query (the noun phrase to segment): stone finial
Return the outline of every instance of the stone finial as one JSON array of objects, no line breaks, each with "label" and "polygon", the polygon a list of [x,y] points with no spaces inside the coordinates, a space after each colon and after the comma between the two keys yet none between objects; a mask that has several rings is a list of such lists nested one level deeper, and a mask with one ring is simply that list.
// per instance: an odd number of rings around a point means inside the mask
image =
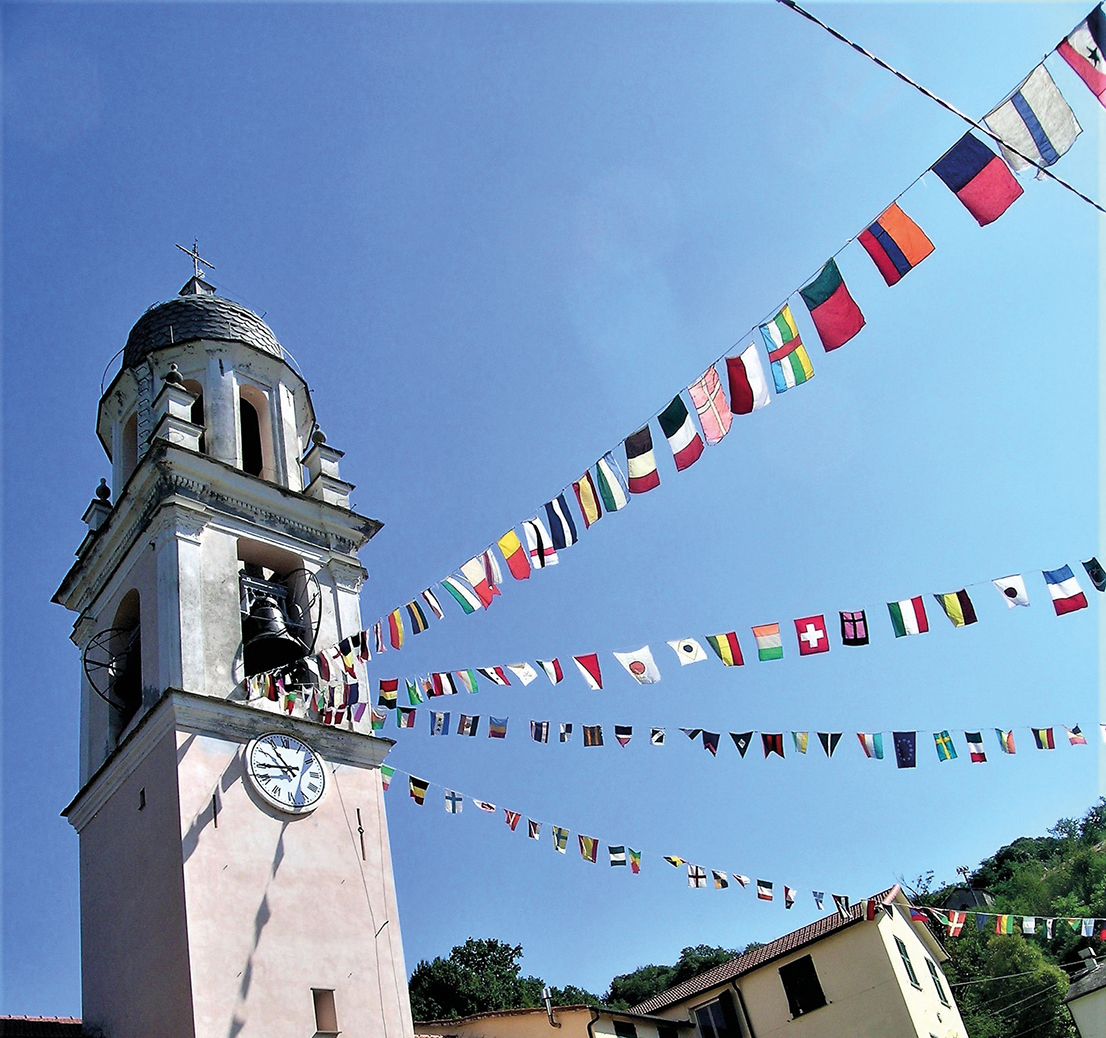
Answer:
[{"label": "stone finial", "polygon": [[321,445],[326,443],[326,435],[320,427],[316,426],[311,436],[312,443],[316,445]]},{"label": "stone finial", "polygon": [[183,386],[184,382],[176,363],[171,363],[169,372],[164,377],[163,381],[169,385]]},{"label": "stone finial", "polygon": [[99,485],[96,489],[95,494],[98,499],[106,503],[109,501],[111,494],[111,490],[107,483],[106,478],[101,478]]},{"label": "stone finial", "polygon": [[95,496],[86,509],[82,519],[87,524],[89,535],[94,534],[104,526],[113,510],[110,501],[111,491],[107,484],[106,479],[101,478],[100,483],[95,492]]}]

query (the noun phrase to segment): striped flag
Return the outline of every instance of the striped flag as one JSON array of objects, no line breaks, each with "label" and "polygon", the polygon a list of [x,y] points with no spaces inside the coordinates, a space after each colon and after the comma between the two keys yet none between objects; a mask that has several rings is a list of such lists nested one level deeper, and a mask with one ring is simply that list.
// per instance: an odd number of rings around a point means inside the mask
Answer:
[{"label": "striped flag", "polygon": [[1016,753],[1013,729],[1005,732],[1002,729],[995,729],[1002,752],[1008,754]]},{"label": "striped flag", "polygon": [[393,648],[398,650],[402,647],[404,639],[404,627],[399,607],[388,614],[389,634],[390,642]]},{"label": "striped flag", "polygon": [[559,550],[574,545],[578,541],[576,527],[563,492],[556,498],[545,504],[546,515],[549,522],[549,528],[554,548]]},{"label": "striped flag", "polygon": [[596,462],[596,481],[603,506],[607,512],[617,511],[626,506],[629,500],[627,493],[625,480],[617,463],[612,454],[609,452]]},{"label": "striped flag", "polygon": [[428,622],[419,604],[413,600],[405,606],[411,623],[412,633],[416,635],[427,629]]},{"label": "striped flag", "polygon": [[1081,131],[1081,127],[1043,63],[1037,66],[1008,99],[985,117],[986,124],[1004,142],[999,146],[1007,162],[1018,172],[1035,164],[1049,167],[1068,151]]},{"label": "striped flag", "polygon": [[466,615],[474,612],[481,604],[480,600],[466,584],[458,578],[450,576],[442,579],[441,583],[443,587],[454,599]]},{"label": "striped flag", "polygon": [[1055,744],[1053,730],[1050,726],[1049,728],[1034,728],[1032,731],[1036,745],[1039,750],[1051,750],[1055,749]]},{"label": "striped flag", "polygon": [[1085,737],[1082,733],[1079,725],[1069,728],[1065,726],[1065,730],[1068,736],[1070,745],[1087,745],[1087,741]]},{"label": "striped flag", "polygon": [[439,620],[445,616],[439,602],[432,590],[429,588],[420,593],[423,599]]},{"label": "striped flag", "polygon": [[772,882],[757,879],[756,883],[757,895],[758,899],[769,901],[773,901],[773,886]]},{"label": "striped flag", "polygon": [[857,733],[858,739],[867,758],[883,759],[884,755],[882,733]]},{"label": "striped flag", "polygon": [[602,517],[602,508],[599,494],[592,479],[590,471],[585,471],[581,477],[573,483],[573,488],[583,518],[585,529]]},{"label": "striped flag", "polygon": [[596,862],[599,843],[597,839],[578,834],[578,838],[581,856],[583,859],[592,863]]},{"label": "striped flag", "polygon": [[523,522],[522,526],[527,543],[531,564],[535,570],[558,564],[558,557],[549,534],[540,518],[536,516],[531,519]]},{"label": "striped flag", "polygon": [[624,845],[608,845],[609,862],[610,866],[614,867],[627,865],[626,853]]},{"label": "striped flag", "polygon": [[782,393],[811,379],[814,375],[814,370],[808,354],[803,344],[789,306],[785,305],[772,321],[759,327],[767,350],[777,393]]},{"label": "striped flag", "polygon": [[858,240],[868,253],[889,286],[896,284],[907,273],[934,251],[933,244],[913,220],[903,212],[896,202],[878,217],[876,221],[860,234]]},{"label": "striped flag", "polygon": [[563,680],[563,672],[558,659],[554,657],[551,661],[535,660],[554,686]]},{"label": "striped flag", "polygon": [[476,693],[479,689],[478,683],[475,672],[471,669],[459,671],[455,672],[466,689],[468,693]]},{"label": "striped flag", "polygon": [[935,594],[935,598],[954,627],[962,627],[976,623],[977,619],[974,607],[965,589],[946,594]]},{"label": "striped flag", "polygon": [[495,684],[505,686],[509,686],[510,682],[503,671],[502,667],[497,666],[495,667],[478,668],[478,672]]},{"label": "striped flag", "polygon": [[673,453],[675,464],[678,471],[686,469],[699,459],[704,448],[703,441],[696,430],[681,396],[677,395],[672,401],[658,416],[659,423]]},{"label": "striped flag", "polygon": [[1057,52],[1086,84],[1102,104],[1106,107],[1106,17],[1100,4],[1057,46]]},{"label": "striped flag", "polygon": [[891,620],[896,637],[911,635],[928,632],[928,622],[922,597],[917,596],[911,599],[888,603],[888,608]]},{"label": "striped flag", "polygon": [[720,634],[706,636],[706,640],[723,664],[727,666],[743,666],[743,659],[736,633],[732,631]]},{"label": "striped flag", "polygon": [[733,414],[744,415],[768,405],[771,401],[767,383],[758,351],[752,343],[738,356],[725,359],[730,395],[730,407]]},{"label": "striped flag", "polygon": [[759,661],[769,661],[783,658],[782,638],[780,632],[780,628],[778,622],[752,627],[752,631],[757,645]]},{"label": "striped flag", "polygon": [[660,479],[656,466],[650,430],[647,425],[625,439],[624,444],[627,459],[628,487],[631,494],[646,493],[659,485]]},{"label": "striped flag", "polygon": [[712,445],[718,443],[729,431],[732,421],[732,414],[715,367],[711,365],[702,377],[688,387],[688,391],[696,410],[706,443]]},{"label": "striped flag", "polygon": [[1046,582],[1057,616],[1088,607],[1087,600],[1070,567],[1066,565],[1054,571],[1041,571]]},{"label": "striped flag", "polygon": [[495,595],[500,594],[498,588],[492,585],[487,572],[482,554],[471,559],[461,566],[460,572],[471,586],[484,610],[489,607]]},{"label": "striped flag", "polygon": [[416,778],[413,776],[409,776],[409,792],[411,797],[417,804],[422,805],[429,787],[430,782]]}]

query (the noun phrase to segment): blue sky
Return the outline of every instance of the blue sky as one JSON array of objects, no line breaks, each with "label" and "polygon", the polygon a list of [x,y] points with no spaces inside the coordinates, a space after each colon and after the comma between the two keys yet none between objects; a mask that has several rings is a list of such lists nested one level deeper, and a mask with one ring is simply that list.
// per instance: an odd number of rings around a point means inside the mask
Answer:
[{"label": "blue sky", "polygon": [[[359,510],[386,523],[362,556],[371,578],[361,598],[367,622],[414,596],[531,514],[749,334],[963,133],[954,117],[780,5],[4,5],[3,1012],[79,1014],[77,839],[59,813],[77,790],[78,654],[67,638],[72,618],[49,602],[82,536],[81,515],[107,465],[93,431],[102,374],[144,308],[177,292],[191,266],[173,246],[197,238],[220,292],[258,311],[301,365]],[[408,969],[474,935],[523,944],[525,971],[602,993],[610,977],[701,942],[742,947],[813,919],[812,888],[861,896],[931,869],[946,880],[1010,840],[1086,810],[1095,797],[1097,746],[1033,752],[1022,727],[1016,756],[968,764],[962,730],[1077,723],[1096,734],[1099,606],[1056,619],[1038,571],[1098,554],[1098,215],[1058,186],[1024,178],[1025,196],[983,230],[931,174],[899,201],[937,245],[932,257],[889,289],[855,241],[837,259],[868,326],[840,351],[824,354],[801,302],[792,302],[817,375],[735,426],[695,467],[678,474],[654,423],[662,486],[591,528],[554,569],[506,587],[489,612],[464,619],[458,610],[370,670],[376,678],[560,656],[569,676],[561,686],[488,687],[448,709],[512,718],[504,742],[393,731],[395,767],[553,824],[646,852],[641,876],[583,862],[473,809],[448,817],[438,788],[420,809],[398,784],[386,798]],[[1084,4],[820,5],[819,15],[976,117],[996,105],[1087,12]],[[1024,571],[1033,606],[1009,612],[989,584],[971,588],[980,623],[955,631],[930,602],[931,634],[895,641],[884,603]],[[845,732],[838,755],[742,760],[728,741],[713,759],[679,729]],[[1102,109],[1055,56],[1047,63],[1086,130],[1056,171],[1097,198]],[[799,660],[791,618],[866,608],[873,644]],[[692,891],[660,854],[797,887],[795,908],[757,903],[750,891]],[[747,665],[678,667],[664,640],[737,629]],[[853,732],[919,729],[918,769],[863,759]],[[529,719],[605,725],[603,749],[531,743]],[[609,654],[651,644],[663,681],[638,688]],[[777,620],[785,628],[785,660],[757,664],[748,627]],[[568,657],[600,651],[606,687],[587,692]],[[962,755],[938,766],[929,732],[950,728]],[[625,750],[610,738],[614,723],[635,726]],[[664,748],[648,745],[651,725],[668,727]]]}]

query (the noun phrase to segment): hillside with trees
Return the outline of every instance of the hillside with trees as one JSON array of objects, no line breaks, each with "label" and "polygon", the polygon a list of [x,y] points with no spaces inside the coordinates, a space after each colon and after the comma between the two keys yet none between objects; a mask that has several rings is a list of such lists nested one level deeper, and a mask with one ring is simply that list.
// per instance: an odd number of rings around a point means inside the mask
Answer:
[{"label": "hillside with trees", "polygon": [[[906,887],[918,904],[939,908],[965,886],[993,900],[980,910],[987,913],[986,925],[979,929],[970,915],[960,937],[946,938],[940,925],[933,928],[952,958],[943,966],[971,1038],[1073,1038],[1075,1032],[1063,1000],[1070,977],[1084,965],[1079,953],[1088,948],[1100,957],[1106,954],[1106,944],[1097,937],[1085,938],[1068,921],[1097,917],[1096,935],[1106,924],[1106,797],[1079,819],[1061,819],[1042,837],[1021,837],[983,861],[962,883],[935,884],[932,871]],[[541,1006],[544,980],[521,974],[522,948],[495,940],[471,938],[442,958],[419,962],[410,979],[412,1010],[415,1020],[457,1018],[491,1010]],[[613,978],[602,998],[575,986],[551,989],[553,1005],[600,1004],[625,1009],[735,956],[740,950],[703,945],[684,948],[673,965],[648,964]],[[1001,935],[994,932],[995,913],[1037,917],[1037,935]],[[1056,919],[1051,939],[1044,934],[1044,918]]]}]

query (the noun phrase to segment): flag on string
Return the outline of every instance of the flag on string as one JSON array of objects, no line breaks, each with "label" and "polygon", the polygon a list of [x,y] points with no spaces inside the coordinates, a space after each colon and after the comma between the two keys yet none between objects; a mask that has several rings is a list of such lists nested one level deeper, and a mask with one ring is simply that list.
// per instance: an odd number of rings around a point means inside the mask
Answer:
[{"label": "flag on string", "polygon": [[999,218],[1024,191],[1017,182],[1002,159],[969,132],[967,133],[932,166],[933,171],[957,197],[982,227]]},{"label": "flag on string", "polygon": [[399,728],[408,729],[412,729],[415,727],[417,711],[415,708],[404,708],[400,707],[398,711],[397,719]]},{"label": "flag on string", "polygon": [[479,719],[479,715],[472,716],[461,713],[456,731],[458,735],[473,737],[477,734]]},{"label": "flag on string", "polygon": [[568,830],[557,826],[552,826],[551,831],[554,844],[556,851],[563,854],[566,853],[567,843],[569,832]]},{"label": "flag on string", "polygon": [[572,723],[567,723],[561,722],[559,728],[559,741],[562,743],[570,742],[573,729]]},{"label": "flag on string", "polygon": [[466,615],[473,613],[482,603],[473,591],[458,578],[451,576],[442,579],[441,585],[458,604]]},{"label": "flag on string", "polygon": [[389,787],[391,780],[395,773],[395,769],[393,766],[385,765],[381,765],[380,770],[382,788],[385,792]]},{"label": "flag on string", "polygon": [[484,568],[485,578],[494,595],[502,594],[499,589],[503,582],[502,571],[497,556],[490,546],[482,553],[481,558]]},{"label": "flag on string", "polygon": [[557,658],[548,661],[536,660],[536,661],[553,686],[559,683],[563,680],[563,672],[561,667]]},{"label": "flag on string", "polygon": [[982,740],[982,736],[981,732],[965,732],[964,735],[968,746],[970,762],[975,763],[981,763],[986,762],[986,755]]},{"label": "flag on string", "polygon": [[385,709],[379,709],[372,706],[370,717],[370,723],[373,731],[378,731],[382,729],[388,716],[388,711]]},{"label": "flag on string", "polygon": [[492,667],[478,668],[478,673],[482,675],[496,685],[509,686],[510,682],[500,666]]},{"label": "flag on string", "polygon": [[706,887],[707,883],[705,870],[697,865],[687,864],[688,887],[699,888]]},{"label": "flag on string", "polygon": [[515,664],[508,664],[506,669],[513,673],[519,679],[523,686],[528,685],[537,678],[537,673],[531,665],[527,662]]},{"label": "flag on string", "polygon": [[696,430],[681,396],[677,394],[670,404],[658,415],[658,421],[672,451],[677,471],[686,469],[699,459],[704,448],[703,441]]},{"label": "flag on string", "polygon": [[994,579],[992,583],[998,590],[1002,594],[1007,607],[1012,609],[1016,606],[1029,606],[1030,602],[1023,578],[1019,575],[1012,575],[1007,577]]},{"label": "flag on string", "polygon": [[531,736],[532,740],[541,743],[547,743],[549,723],[548,721],[542,721],[530,720],[530,726]]},{"label": "flag on string", "polygon": [[544,505],[554,548],[560,550],[575,544],[578,539],[575,524],[563,492],[554,499]]},{"label": "flag on string", "polygon": [[800,656],[821,653],[829,651],[830,645],[823,614],[794,619]]},{"label": "flag on string", "polygon": [[1081,131],[1080,125],[1045,67],[1042,63],[1036,67],[1008,99],[984,117],[986,124],[1002,141],[1000,148],[1006,160],[1016,172],[1034,166],[1050,166],[1068,151]]},{"label": "flag on string", "polygon": [[836,910],[843,919],[849,919],[850,915],[850,900],[846,895],[831,894]]},{"label": "flag on string", "polygon": [[523,530],[526,540],[532,568],[539,569],[558,564],[558,557],[549,535],[540,518],[536,516],[522,523]]},{"label": "flag on string", "polygon": [[1094,936],[1094,918],[1083,918],[1080,932],[1083,937],[1090,937]]},{"label": "flag on string", "polygon": [[586,530],[603,515],[599,496],[589,471],[585,471],[583,475],[576,481],[572,485],[583,519]]},{"label": "flag on string", "polygon": [[763,746],[764,756],[766,759],[772,752],[784,758],[783,738],[782,733],[761,733]]},{"label": "flag on string", "polygon": [[1087,741],[1085,737],[1082,733],[1079,724],[1071,728],[1065,726],[1065,730],[1068,736],[1070,745],[1087,745]]},{"label": "flag on string", "polygon": [[756,882],[757,895],[758,899],[769,901],[773,901],[773,885],[771,882],[758,879]]},{"label": "flag on string", "polygon": [[511,575],[517,580],[529,579],[530,573],[530,564],[527,553],[514,529],[510,529],[497,540],[497,545],[503,555]]},{"label": "flag on string", "polygon": [[438,619],[443,619],[444,613],[440,604],[436,596],[430,588],[421,592],[420,596]]},{"label": "flag on string", "polygon": [[478,692],[479,688],[475,672],[471,669],[461,670],[456,672],[457,675],[469,694]]},{"label": "flag on string", "polygon": [[359,647],[358,659],[366,662],[371,660],[371,654],[369,646],[369,639],[367,631],[362,630],[360,633],[353,636],[353,641]]},{"label": "flag on string", "polygon": [[422,805],[430,784],[428,781],[424,781],[413,776],[409,776],[409,792],[410,796],[417,804]]},{"label": "flag on string", "polygon": [[665,741],[665,728],[651,728],[650,741],[652,745],[659,746],[664,745]]},{"label": "flag on string", "polygon": [[371,629],[373,633],[375,649],[378,654],[382,653],[386,651],[386,646],[383,635],[382,626],[382,620],[378,620],[373,624]]},{"label": "flag on string", "polygon": [[[356,679],[356,673],[354,655],[350,639],[344,638],[338,643],[336,656],[341,662],[345,673],[348,677]],[[276,698],[271,693],[270,698]]]},{"label": "flag on string", "polygon": [[620,725],[614,725],[615,738],[623,748],[628,744],[632,737],[632,726]]},{"label": "flag on string", "polygon": [[471,585],[483,608],[488,609],[495,595],[499,594],[498,588],[492,586],[488,579],[482,555],[471,559],[461,566],[460,572]]},{"label": "flag on string", "polygon": [[824,732],[819,732],[818,736],[825,753],[828,758],[832,758],[834,752],[839,742],[842,733]]},{"label": "flag on string", "polygon": [[937,755],[940,762],[955,759],[957,758],[957,752],[947,729],[942,731],[933,733]]},{"label": "flag on string", "polygon": [[449,712],[441,712],[431,711],[429,719],[430,725],[430,736],[449,735],[449,722],[450,716]]},{"label": "flag on string", "polygon": [[792,731],[793,744],[796,751],[806,755],[808,744],[808,732],[805,731],[801,732]]},{"label": "flag on string", "polygon": [[871,257],[888,286],[894,285],[911,270],[934,251],[934,245],[916,223],[900,209],[897,203],[892,203],[875,222],[859,235],[859,241]]},{"label": "flag on string", "polygon": [[928,622],[923,601],[921,596],[916,596],[911,599],[888,603],[888,608],[894,631],[896,637],[925,633],[929,631]]},{"label": "flag on string", "polygon": [[1100,4],[1057,46],[1057,51],[1094,94],[1102,104],[1106,106],[1106,62],[1106,17]]},{"label": "flag on string", "polygon": [[624,653],[614,652],[613,654],[618,661],[635,679],[640,684],[650,684],[659,682],[661,678],[659,671],[652,656],[649,646],[645,645],[639,650]]},{"label": "flag on string", "polygon": [[325,652],[321,652],[316,655],[316,660],[320,677],[323,682],[329,682],[331,676],[329,662],[326,657]]},{"label": "flag on string", "polygon": [[664,856],[664,859],[674,867],[679,867],[685,863],[685,860],[677,856]]},{"label": "flag on string", "polygon": [[472,798],[474,805],[480,809],[489,813],[496,813],[496,806],[489,802]]},{"label": "flag on string", "polygon": [[528,819],[528,837],[537,841],[540,837],[540,833],[542,822]]},{"label": "flag on string", "polygon": [[1054,571],[1041,571],[1046,582],[1057,616],[1088,607],[1088,603],[1070,567],[1066,565]]},{"label": "flag on string", "polygon": [[463,806],[463,799],[462,795],[449,789],[444,789],[445,801],[445,809],[447,813],[458,814],[462,812]]},{"label": "flag on string", "polygon": [[730,873],[743,889],[752,881],[750,877],[743,875]]},{"label": "flag on string", "polygon": [[592,863],[596,862],[599,843],[597,839],[578,834],[578,838],[581,856],[583,859]]},{"label": "flag on string", "polygon": [[690,728],[680,728],[680,731],[684,733],[691,741],[698,737],[702,730],[697,728],[692,729]]},{"label": "flag on string", "polygon": [[824,891],[812,891],[812,896],[814,900],[817,910],[822,911],[824,906],[823,902],[825,896]]},{"label": "flag on string", "polygon": [[632,874],[639,874],[641,869],[641,852],[628,847],[629,863]]},{"label": "flag on string", "polygon": [[505,822],[513,833],[516,829],[521,817],[520,813],[504,808]]},{"label": "flag on string", "polygon": [[748,750],[754,733],[753,731],[741,733],[729,733],[742,759]]},{"label": "flag on string", "polygon": [[608,845],[609,863],[611,867],[626,866],[627,862],[624,845]]},{"label": "flag on string", "polygon": [[858,739],[866,756],[870,759],[883,759],[884,754],[883,749],[882,733],[857,733]]},{"label": "flag on string", "polygon": [[1049,728],[1034,728],[1032,731],[1036,745],[1039,750],[1051,750],[1055,749],[1053,730],[1050,726]]},{"label": "flag on string", "polygon": [[412,634],[416,635],[427,629],[428,625],[427,619],[420,606],[416,601],[413,600],[406,605],[406,609],[411,624]]},{"label": "flag on string", "polygon": [[602,690],[602,680],[600,667],[597,654],[592,653],[572,657],[585,681],[592,690]]},{"label": "flag on string", "polygon": [[648,424],[626,438],[624,444],[627,459],[628,487],[631,494],[645,493],[659,485],[660,481],[656,466],[650,430]]},{"label": "flag on string", "polygon": [[707,656],[701,645],[693,637],[667,642],[676,654],[682,666],[697,662],[706,660]]},{"label": "flag on string", "polygon": [[995,934],[1014,934],[1013,919],[1013,915],[1000,914],[996,916]]},{"label": "flag on string", "polygon": [[783,658],[782,639],[778,622],[752,627],[752,631],[757,645],[759,660],[763,662]]},{"label": "flag on string", "polygon": [[1047,918],[1044,920],[1045,928],[1045,935],[1048,940],[1052,940],[1054,936],[1054,926],[1055,920],[1052,918]]},{"label": "flag on string", "polygon": [[1002,752],[1009,754],[1016,753],[1013,729],[1006,732],[997,728],[995,729]]},{"label": "flag on string", "polygon": [[771,402],[767,383],[759,353],[754,344],[750,344],[738,357],[725,358],[730,395],[730,408],[732,413],[743,415],[766,406]]},{"label": "flag on string", "polygon": [[378,705],[389,708],[393,708],[397,706],[398,679],[394,678],[392,679],[380,679],[379,684],[379,690]]},{"label": "flag on string", "polygon": [[603,742],[602,725],[595,725],[593,726],[583,726],[583,739],[585,747],[602,746]]},{"label": "flag on string", "polygon": [[947,935],[951,937],[956,937],[960,936],[967,916],[967,912],[950,910],[947,914]]},{"label": "flag on string", "polygon": [[449,695],[457,694],[458,691],[451,672],[436,672],[432,674],[432,683],[434,691],[434,696]]},{"label": "flag on string", "polygon": [[711,753],[712,756],[716,756],[718,748],[720,733],[715,733],[704,731],[701,732],[703,748]]},{"label": "flag on string", "polygon": [[945,594],[933,595],[954,627],[962,627],[976,623],[977,619],[973,605],[965,589],[959,591]]},{"label": "flag on string", "polygon": [[727,889],[729,884],[725,871],[711,870],[714,887],[716,889]]},{"label": "flag on string", "polygon": [[1095,556],[1092,558],[1082,563],[1083,567],[1096,590],[1100,592],[1106,592],[1106,572]]},{"label": "flag on string", "polygon": [[894,732],[893,738],[897,767],[901,769],[916,767],[916,731]]},{"label": "flag on string", "polygon": [[842,644],[848,646],[861,646],[869,644],[869,637],[866,622],[865,610],[843,611],[839,613],[840,619]]},{"label": "flag on string", "polygon": [[1022,932],[1026,935],[1034,935],[1036,932],[1036,917],[1032,916],[1022,916],[1021,919]]},{"label": "flag on string", "polygon": [[797,892],[792,888],[784,884],[784,890],[785,908],[790,909],[793,905],[795,901]]},{"label": "flag on string", "polygon": [[629,501],[625,479],[612,453],[608,451],[596,464],[596,481],[604,509],[608,512],[616,511],[626,506]]},{"label": "flag on string", "polygon": [[706,370],[703,376],[688,387],[688,391],[696,410],[706,443],[710,445],[718,443],[729,431],[732,421],[732,413],[727,401],[716,369],[713,365]]},{"label": "flag on string", "polygon": [[404,639],[404,627],[400,610],[397,608],[388,614],[389,634],[389,639],[393,648],[398,650],[402,647]]},{"label": "flag on string", "polygon": [[782,393],[811,379],[815,373],[812,364],[800,337],[789,306],[785,304],[772,321],[759,327],[768,353],[776,391]]},{"label": "flag on string", "polygon": [[706,636],[706,640],[720,660],[726,666],[743,666],[743,659],[736,633],[732,631],[720,634]]},{"label": "flag on string", "polygon": [[865,324],[865,319],[842,279],[835,259],[831,258],[826,263],[814,281],[802,288],[799,293],[809,311],[826,353],[837,349],[858,333]]}]

